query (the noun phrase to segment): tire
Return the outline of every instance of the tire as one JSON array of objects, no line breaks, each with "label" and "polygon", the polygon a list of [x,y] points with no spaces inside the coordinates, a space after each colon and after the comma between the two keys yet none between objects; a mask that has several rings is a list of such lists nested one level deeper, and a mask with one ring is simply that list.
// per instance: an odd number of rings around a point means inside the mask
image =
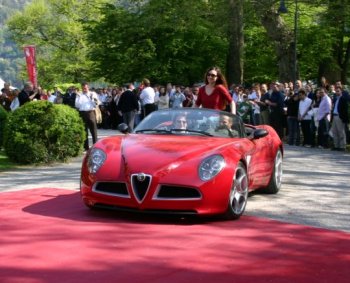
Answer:
[{"label": "tire", "polygon": [[283,173],[282,162],[283,159],[282,154],[280,150],[278,150],[276,154],[274,162],[274,166],[270,181],[268,185],[265,189],[261,190],[265,193],[270,194],[277,194],[281,187],[282,183],[282,177]]},{"label": "tire", "polygon": [[232,186],[229,197],[228,205],[226,213],[224,214],[224,218],[230,220],[234,220],[240,218],[244,211],[247,203],[248,195],[248,178],[247,174],[246,169],[243,164],[239,162],[236,169]]}]

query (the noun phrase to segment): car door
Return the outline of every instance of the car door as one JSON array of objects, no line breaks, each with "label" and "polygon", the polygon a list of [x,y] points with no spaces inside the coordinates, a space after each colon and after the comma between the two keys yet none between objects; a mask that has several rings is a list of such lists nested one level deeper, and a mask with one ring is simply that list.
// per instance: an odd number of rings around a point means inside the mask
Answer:
[{"label": "car door", "polygon": [[[246,138],[251,143],[250,150],[246,152],[246,159],[248,167],[248,171],[250,182],[250,188],[255,188],[265,186],[269,180],[272,171],[271,162],[271,146],[268,138],[266,137],[255,139],[250,136]],[[254,131],[254,128],[251,129]]]}]

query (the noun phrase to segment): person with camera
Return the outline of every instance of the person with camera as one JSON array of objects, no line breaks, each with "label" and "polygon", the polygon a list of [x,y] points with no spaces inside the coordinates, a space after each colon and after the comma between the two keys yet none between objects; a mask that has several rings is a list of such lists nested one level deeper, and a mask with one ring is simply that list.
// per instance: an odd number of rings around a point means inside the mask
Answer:
[{"label": "person with camera", "polygon": [[85,82],[81,83],[82,89],[82,93],[79,93],[76,95],[75,106],[79,111],[79,113],[83,121],[85,126],[86,138],[84,144],[84,149],[87,150],[89,149],[88,130],[90,131],[92,138],[93,145],[97,140],[97,123],[95,110],[100,104],[97,94],[89,90],[89,84]]}]

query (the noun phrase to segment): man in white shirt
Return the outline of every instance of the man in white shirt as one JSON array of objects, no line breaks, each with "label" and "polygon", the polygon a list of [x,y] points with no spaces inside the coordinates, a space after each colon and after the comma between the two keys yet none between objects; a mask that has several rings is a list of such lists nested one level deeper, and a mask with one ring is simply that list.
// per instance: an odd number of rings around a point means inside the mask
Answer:
[{"label": "man in white shirt", "polygon": [[319,89],[319,94],[321,98],[321,101],[319,105],[317,114],[318,128],[318,132],[317,139],[319,148],[327,148],[329,145],[329,134],[330,122],[332,103],[331,99],[326,92],[326,89],[322,88]]},{"label": "man in white shirt", "polygon": [[84,144],[84,149],[87,150],[89,149],[88,134],[88,130],[90,131],[92,138],[93,145],[97,140],[97,123],[95,110],[97,106],[98,108],[100,103],[96,93],[90,91],[88,83],[84,82],[81,86],[82,86],[82,93],[78,93],[76,97],[75,103],[75,107],[78,109],[85,126],[86,138]]},{"label": "man in white shirt", "polygon": [[307,97],[306,92],[304,89],[300,89],[298,93],[299,97],[299,102],[298,119],[301,123],[301,127],[304,139],[302,145],[308,147],[312,147],[310,146],[314,144],[314,142],[312,142],[311,127],[312,116],[310,115],[311,111],[311,107],[312,101],[311,99]]},{"label": "man in white shirt", "polygon": [[140,95],[140,99],[144,108],[144,115],[145,117],[152,112],[156,110],[155,99],[155,93],[154,89],[150,86],[150,81],[147,79],[143,79],[142,84],[144,87]]},{"label": "man in white shirt", "polygon": [[103,104],[107,102],[108,102],[109,96],[109,95],[106,88],[102,88],[102,90],[101,88],[98,94],[99,101]]}]

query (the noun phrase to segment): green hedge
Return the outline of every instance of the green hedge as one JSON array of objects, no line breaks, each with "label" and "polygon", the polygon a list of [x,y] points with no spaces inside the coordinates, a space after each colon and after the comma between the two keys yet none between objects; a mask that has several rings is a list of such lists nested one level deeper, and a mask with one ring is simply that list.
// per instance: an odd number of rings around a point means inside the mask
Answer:
[{"label": "green hedge", "polygon": [[8,114],[6,110],[0,105],[0,148],[2,147],[3,143],[4,130]]},{"label": "green hedge", "polygon": [[25,104],[10,114],[7,121],[4,134],[4,146],[6,154],[12,161],[23,164],[29,164],[50,163],[56,161],[65,161],[71,157],[74,157],[83,151],[83,144],[85,137],[84,125],[77,111],[68,106],[55,104],[45,101],[36,101]]}]

